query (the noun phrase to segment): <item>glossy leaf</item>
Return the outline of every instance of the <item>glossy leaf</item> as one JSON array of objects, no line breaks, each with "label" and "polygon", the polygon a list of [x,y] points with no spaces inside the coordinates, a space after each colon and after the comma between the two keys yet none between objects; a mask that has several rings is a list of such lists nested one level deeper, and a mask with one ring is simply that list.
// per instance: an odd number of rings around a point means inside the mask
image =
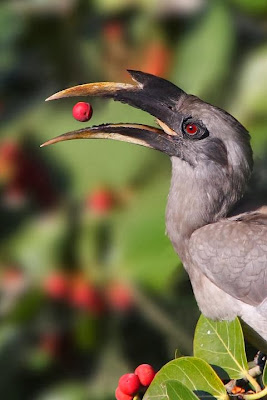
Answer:
[{"label": "glossy leaf", "polygon": [[233,321],[213,321],[201,315],[196,328],[194,340],[194,355],[204,360],[216,368],[222,378],[240,379],[246,376],[248,367],[245,351],[243,334],[239,320],[237,318]]},{"label": "glossy leaf", "polygon": [[190,390],[194,391],[198,398],[203,400],[210,399],[217,399],[224,400],[228,399],[226,391],[222,382],[211,367],[203,360],[193,357],[182,357],[172,361],[165,365],[157,374],[145,395],[144,400],[157,400],[164,399],[166,392],[164,388],[166,381],[172,380],[180,382]]},{"label": "glossy leaf", "polygon": [[166,392],[166,399],[171,400],[197,400],[198,398],[193,392],[180,382],[171,380],[166,382],[163,386],[165,386]]}]

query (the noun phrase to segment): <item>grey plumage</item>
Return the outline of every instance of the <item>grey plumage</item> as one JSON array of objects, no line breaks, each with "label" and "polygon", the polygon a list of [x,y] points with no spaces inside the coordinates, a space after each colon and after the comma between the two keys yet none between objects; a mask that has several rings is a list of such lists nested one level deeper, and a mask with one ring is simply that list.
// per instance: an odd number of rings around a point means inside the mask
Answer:
[{"label": "grey plumage", "polygon": [[[188,153],[189,163],[185,156],[183,161],[176,157],[172,159],[172,181],[166,215],[167,232],[190,277],[197,302],[203,314],[212,319],[232,319],[238,315],[267,341],[267,215],[253,212],[228,217],[231,210],[244,193],[252,170],[252,154],[249,142],[249,135],[243,126],[227,113],[191,96],[187,96],[179,111],[190,109],[193,116],[200,118],[208,128],[210,135],[196,144],[190,141],[191,148]],[[219,140],[220,146],[213,140]],[[184,147],[189,148],[187,142]]]},{"label": "grey plumage", "polygon": [[49,141],[44,145],[66,140],[81,138],[100,138],[122,140],[152,148],[162,151],[170,156],[172,163],[172,177],[166,212],[166,230],[190,277],[197,302],[203,314],[212,319],[232,319],[239,316],[263,338],[267,341],[267,215],[264,209],[239,214],[236,206],[244,194],[252,171],[253,164],[250,137],[247,131],[236,119],[226,112],[186,93],[169,82],[155,76],[136,71],[129,71],[136,83],[136,85],[109,83],[83,85],[68,89],[51,96],[50,100],[71,96],[87,95],[108,97],[141,108],[156,117],[161,129],[134,124],[109,124],[67,133]]}]

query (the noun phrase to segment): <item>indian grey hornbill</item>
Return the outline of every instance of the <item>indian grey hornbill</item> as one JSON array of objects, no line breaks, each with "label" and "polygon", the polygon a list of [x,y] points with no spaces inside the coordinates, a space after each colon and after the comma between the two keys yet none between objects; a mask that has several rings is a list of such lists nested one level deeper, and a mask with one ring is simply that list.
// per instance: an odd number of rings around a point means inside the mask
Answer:
[{"label": "indian grey hornbill", "polygon": [[237,202],[242,198],[252,171],[253,161],[249,133],[236,119],[225,111],[201,100],[197,96],[190,95],[166,80],[143,72],[129,70],[135,84],[101,82],[80,85],[59,92],[46,99],[51,100],[74,96],[99,96],[116,100],[144,110],[154,116],[160,128],[137,124],[106,124],[86,128],[66,133],[47,142],[42,146],[66,140],[104,138],[129,142],[159,150],[170,156],[172,164],[172,177],[166,212],[166,223],[167,233],[190,278],[195,296],[200,309],[205,316],[212,319],[231,320],[239,316],[266,341],[267,337],[267,214],[264,209],[240,213],[232,211]]}]

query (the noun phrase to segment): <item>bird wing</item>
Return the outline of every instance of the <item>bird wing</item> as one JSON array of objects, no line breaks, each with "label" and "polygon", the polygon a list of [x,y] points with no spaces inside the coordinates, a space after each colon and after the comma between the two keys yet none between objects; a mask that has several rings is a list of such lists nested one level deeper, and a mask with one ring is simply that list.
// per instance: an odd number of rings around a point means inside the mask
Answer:
[{"label": "bird wing", "polygon": [[231,219],[227,219],[211,224],[204,226],[193,233],[190,239],[189,246],[189,250],[194,265],[198,268],[217,286],[232,296],[246,303],[257,306],[267,298],[267,215],[256,213],[248,213]]}]

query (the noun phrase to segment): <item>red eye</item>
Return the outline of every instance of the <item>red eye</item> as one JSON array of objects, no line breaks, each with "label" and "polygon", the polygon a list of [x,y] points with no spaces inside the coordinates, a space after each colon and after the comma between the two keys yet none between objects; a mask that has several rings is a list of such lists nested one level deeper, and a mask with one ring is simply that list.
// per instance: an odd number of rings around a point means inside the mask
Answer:
[{"label": "red eye", "polygon": [[193,135],[197,133],[198,131],[198,126],[195,124],[189,124],[185,126],[185,128],[186,132],[190,135]]}]

